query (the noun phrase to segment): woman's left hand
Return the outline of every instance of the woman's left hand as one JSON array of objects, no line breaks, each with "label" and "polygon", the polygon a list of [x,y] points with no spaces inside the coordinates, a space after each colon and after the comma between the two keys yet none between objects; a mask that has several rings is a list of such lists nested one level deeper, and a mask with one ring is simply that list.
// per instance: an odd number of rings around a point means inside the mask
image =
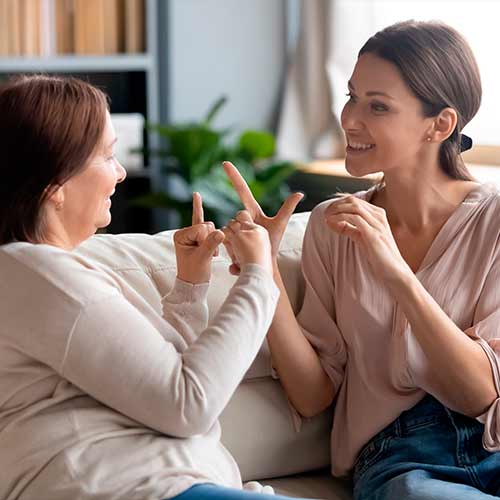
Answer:
[{"label": "woman's left hand", "polygon": [[412,272],[410,268],[402,256],[391,231],[387,218],[385,210],[354,196],[347,196],[330,203],[325,212],[325,221],[329,228],[341,235],[348,237],[361,247],[370,263],[374,272],[380,279],[389,283]]}]

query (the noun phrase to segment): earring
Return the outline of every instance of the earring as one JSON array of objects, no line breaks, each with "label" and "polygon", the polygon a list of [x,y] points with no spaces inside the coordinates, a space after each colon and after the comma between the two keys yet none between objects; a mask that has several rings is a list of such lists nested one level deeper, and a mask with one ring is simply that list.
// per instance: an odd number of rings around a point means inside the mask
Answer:
[{"label": "earring", "polygon": [[426,141],[429,142],[433,139],[431,137],[427,137]]}]

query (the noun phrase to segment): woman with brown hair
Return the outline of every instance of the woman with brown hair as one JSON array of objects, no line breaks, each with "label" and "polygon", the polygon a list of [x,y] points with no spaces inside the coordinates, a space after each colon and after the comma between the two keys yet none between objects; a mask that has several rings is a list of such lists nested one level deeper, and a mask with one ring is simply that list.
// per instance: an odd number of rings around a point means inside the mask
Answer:
[{"label": "woman with brown hair", "polygon": [[[312,212],[304,240],[302,263],[306,289],[302,308],[295,319],[275,263],[275,279],[282,292],[268,338],[274,365],[291,402],[302,416],[313,416],[335,403],[331,442],[333,475],[353,477],[355,500],[480,499],[500,496],[500,266],[500,196],[496,188],[474,182],[459,154],[471,144],[461,131],[475,115],[481,102],[481,84],[477,65],[468,43],[452,28],[439,22],[405,22],[392,25],[371,37],[361,49],[348,86],[348,101],[342,113],[342,125],[347,139],[346,168],[354,177],[383,171],[383,182],[364,192],[319,204]],[[243,215],[268,228],[275,257],[286,222],[301,196],[293,195],[275,218],[265,216],[234,166],[224,165],[247,210]]]},{"label": "woman with brown hair", "polygon": [[[216,498],[237,499],[270,498],[254,492],[243,491],[237,464],[220,442],[219,416],[258,351],[272,319],[279,293],[273,281],[269,238],[266,230],[250,221],[223,233],[204,220],[200,195],[193,196],[193,225],[174,233],[178,277],[171,292],[162,299],[163,314],[157,313],[116,271],[72,251],[110,221],[111,198],[117,184],[125,179],[125,172],[114,156],[113,146],[116,141],[104,93],[88,84],[72,78],[36,76],[16,79],[0,85],[0,365],[0,499],[5,500],[83,500],[90,499],[157,500],[180,496],[183,500]],[[206,302],[212,255],[224,238],[232,244],[241,266],[241,274],[209,327]]]}]

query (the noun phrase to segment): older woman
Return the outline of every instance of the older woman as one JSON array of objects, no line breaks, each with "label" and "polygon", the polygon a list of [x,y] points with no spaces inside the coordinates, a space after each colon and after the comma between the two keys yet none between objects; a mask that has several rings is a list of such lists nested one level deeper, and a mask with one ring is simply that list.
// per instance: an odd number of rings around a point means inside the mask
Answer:
[{"label": "older woman", "polygon": [[[36,76],[12,80],[0,86],[0,148],[2,152],[0,194],[0,499],[7,500],[163,499],[168,498],[252,498],[258,494],[241,491],[241,479],[236,463],[220,442],[219,416],[258,351],[273,316],[279,293],[272,279],[272,264],[268,232],[250,221],[223,232],[204,221],[200,196],[194,195],[193,225],[174,234],[179,273],[173,289],[163,300],[163,317],[155,312],[117,273],[91,260],[74,255],[74,248],[110,222],[111,198],[117,184],[125,179],[125,171],[113,155],[115,136],[103,92],[77,79]],[[220,310],[208,328],[206,301],[212,255],[224,239],[230,242],[241,266],[240,276]]]}]

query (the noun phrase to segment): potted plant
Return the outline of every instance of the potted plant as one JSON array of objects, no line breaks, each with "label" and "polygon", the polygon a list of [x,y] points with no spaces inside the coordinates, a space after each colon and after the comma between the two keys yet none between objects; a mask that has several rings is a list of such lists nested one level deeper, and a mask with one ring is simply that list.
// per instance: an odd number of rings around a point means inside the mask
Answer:
[{"label": "potted plant", "polygon": [[285,181],[296,168],[291,162],[274,160],[275,140],[273,134],[260,130],[245,130],[235,138],[231,138],[231,129],[218,130],[213,127],[213,119],[228,100],[222,96],[212,106],[204,119],[197,123],[170,125],[149,124],[148,128],[161,136],[167,147],[159,149],[150,149],[146,151],[148,155],[158,157],[162,175],[167,177],[167,189],[150,193],[135,200],[136,204],[153,208],[163,208],[175,211],[182,226],[191,225],[192,192],[197,191],[202,195],[204,205],[206,220],[212,220],[218,226],[224,225],[242,207],[239,199],[226,177],[221,165],[222,161],[227,160],[235,164],[247,182],[254,196],[266,213],[275,213],[290,191]]}]

